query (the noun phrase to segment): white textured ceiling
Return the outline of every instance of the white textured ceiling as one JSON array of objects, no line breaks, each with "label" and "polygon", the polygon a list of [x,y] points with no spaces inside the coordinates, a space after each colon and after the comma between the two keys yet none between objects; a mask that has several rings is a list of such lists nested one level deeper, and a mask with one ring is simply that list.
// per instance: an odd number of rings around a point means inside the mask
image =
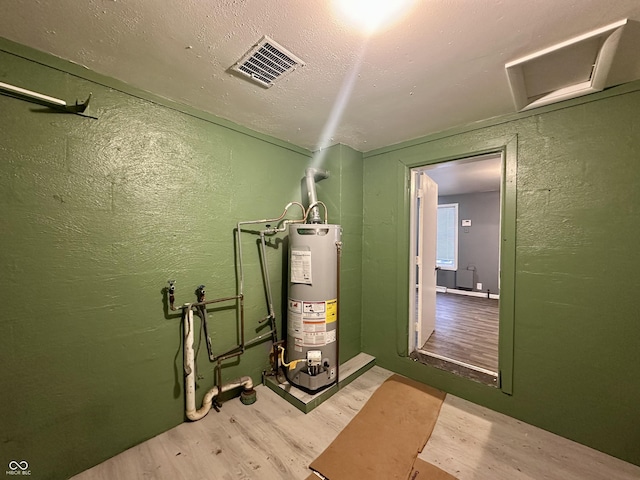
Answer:
[{"label": "white textured ceiling", "polygon": [[[311,150],[339,142],[364,152],[457,126],[515,111],[503,65],[520,57],[623,18],[630,18],[629,31],[637,31],[640,19],[640,0],[416,0],[412,9],[400,22],[368,39],[337,16],[329,0],[236,0],[216,1],[194,0],[1,0],[0,5],[0,36],[72,61],[155,94],[183,103]],[[307,63],[268,90],[231,73],[229,69],[262,36],[267,34]],[[610,85],[640,78],[640,36],[629,35],[621,47],[627,54],[612,69]]]}]

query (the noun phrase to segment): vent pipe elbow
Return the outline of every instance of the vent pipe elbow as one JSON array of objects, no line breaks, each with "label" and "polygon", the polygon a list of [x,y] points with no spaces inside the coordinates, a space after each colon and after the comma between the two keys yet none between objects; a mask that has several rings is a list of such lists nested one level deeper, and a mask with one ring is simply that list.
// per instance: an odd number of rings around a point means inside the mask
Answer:
[{"label": "vent pipe elbow", "polygon": [[308,205],[315,205],[312,208],[309,223],[316,224],[322,223],[318,206],[316,204],[317,200],[316,187],[316,179],[319,180],[328,178],[330,174],[329,171],[312,167],[308,167],[305,171],[306,184],[308,199]]}]

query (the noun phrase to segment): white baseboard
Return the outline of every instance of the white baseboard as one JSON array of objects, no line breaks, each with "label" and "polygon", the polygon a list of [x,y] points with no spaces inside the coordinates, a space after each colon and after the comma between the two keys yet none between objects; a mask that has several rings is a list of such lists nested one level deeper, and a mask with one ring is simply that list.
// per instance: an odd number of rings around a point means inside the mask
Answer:
[{"label": "white baseboard", "polygon": [[[449,293],[476,297],[487,298],[487,294],[483,292],[477,291],[476,292],[472,291],[454,289],[440,286],[436,286],[436,292],[443,293]],[[490,294],[488,298],[495,299],[499,299],[499,294]]]}]

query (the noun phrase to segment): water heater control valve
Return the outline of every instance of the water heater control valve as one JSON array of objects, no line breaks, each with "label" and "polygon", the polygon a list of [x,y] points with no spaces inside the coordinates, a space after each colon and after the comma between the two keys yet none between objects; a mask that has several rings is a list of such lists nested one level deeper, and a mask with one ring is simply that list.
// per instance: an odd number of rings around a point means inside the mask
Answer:
[{"label": "water heater control valve", "polygon": [[311,350],[307,352],[307,365],[311,367],[314,366],[318,366],[322,364],[322,351],[318,350]]}]

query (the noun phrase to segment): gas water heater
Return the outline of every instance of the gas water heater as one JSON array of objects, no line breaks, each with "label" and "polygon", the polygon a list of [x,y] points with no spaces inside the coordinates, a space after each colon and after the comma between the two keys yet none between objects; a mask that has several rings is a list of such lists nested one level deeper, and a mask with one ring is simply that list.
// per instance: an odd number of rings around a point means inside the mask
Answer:
[{"label": "gas water heater", "polygon": [[[321,223],[316,204],[314,176],[319,172],[314,169],[307,169],[307,189],[309,193],[311,216],[311,223],[289,225],[289,279],[287,325],[287,348],[288,360],[291,366],[287,372],[287,377],[290,383],[312,392],[334,384],[338,379],[338,325],[339,271],[342,229],[340,225]],[[326,179],[327,172],[319,171]]]}]

